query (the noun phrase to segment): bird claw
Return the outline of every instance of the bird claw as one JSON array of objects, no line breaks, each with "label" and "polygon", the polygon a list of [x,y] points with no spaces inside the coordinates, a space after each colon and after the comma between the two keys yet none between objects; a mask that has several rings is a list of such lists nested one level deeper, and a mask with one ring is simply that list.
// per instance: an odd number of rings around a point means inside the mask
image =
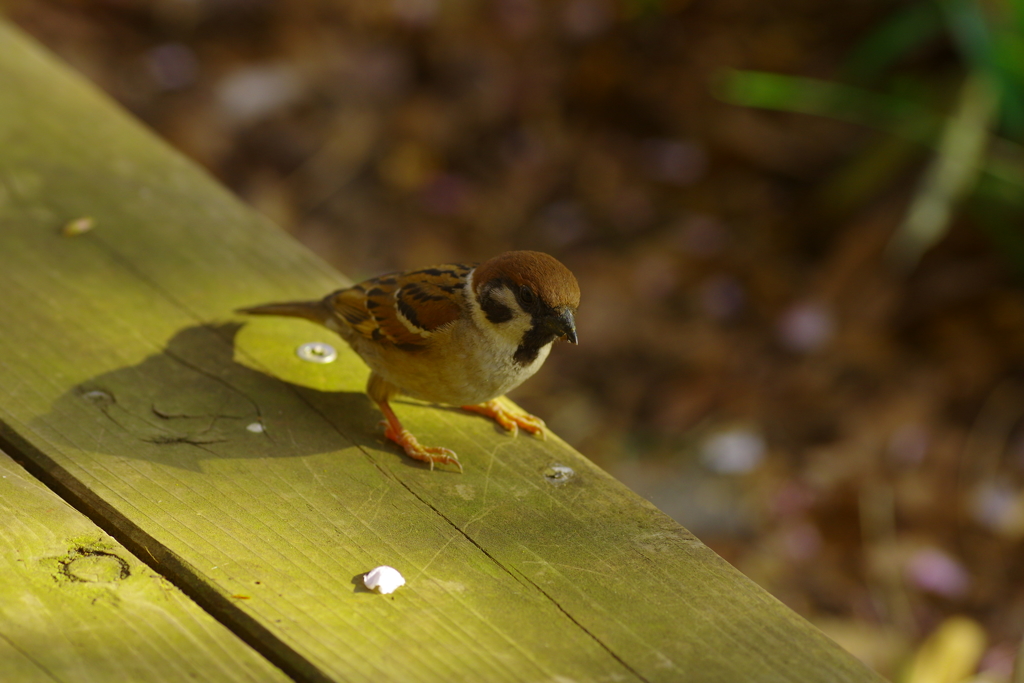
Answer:
[{"label": "bird claw", "polygon": [[493,419],[500,425],[514,436],[518,433],[520,427],[534,435],[545,438],[545,423],[538,417],[525,413],[514,412],[506,407],[496,399],[492,399],[481,404],[462,406],[464,410],[484,415]]},{"label": "bird claw", "polygon": [[408,430],[402,429],[397,430],[385,422],[385,437],[400,446],[409,457],[418,460],[429,463],[430,469],[434,469],[435,464],[454,464],[460,472],[464,472],[462,466],[456,454],[449,449],[442,447],[431,447],[422,445]]}]

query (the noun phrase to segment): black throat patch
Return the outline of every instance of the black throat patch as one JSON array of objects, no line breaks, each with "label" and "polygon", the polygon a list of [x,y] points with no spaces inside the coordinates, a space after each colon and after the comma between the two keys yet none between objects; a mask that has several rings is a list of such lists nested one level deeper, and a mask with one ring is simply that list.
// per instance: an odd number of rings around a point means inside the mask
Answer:
[{"label": "black throat patch", "polygon": [[533,327],[525,333],[521,342],[514,354],[513,358],[519,365],[528,365],[537,359],[540,349],[554,341],[555,335],[541,328],[535,316]]}]

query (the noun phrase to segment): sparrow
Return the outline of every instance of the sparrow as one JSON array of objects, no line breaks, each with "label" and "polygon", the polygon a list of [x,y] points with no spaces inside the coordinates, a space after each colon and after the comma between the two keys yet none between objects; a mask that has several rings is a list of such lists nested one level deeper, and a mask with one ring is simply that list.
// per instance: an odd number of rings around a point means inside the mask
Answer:
[{"label": "sparrow", "polygon": [[537,251],[510,251],[478,264],[449,264],[380,276],[331,293],[321,300],[274,303],[239,309],[237,313],[301,317],[318,323],[340,335],[371,369],[366,392],[384,414],[385,437],[400,446],[409,457],[431,464],[453,464],[462,472],[460,460],[450,448],[423,446],[401,423],[389,403],[394,396],[403,395],[433,403],[454,405],[490,417],[514,435],[520,427],[543,438],[545,425],[538,417],[509,410],[496,399],[523,383],[542,366],[555,339],[577,344],[575,317],[580,301],[580,287],[570,270],[552,256]]}]

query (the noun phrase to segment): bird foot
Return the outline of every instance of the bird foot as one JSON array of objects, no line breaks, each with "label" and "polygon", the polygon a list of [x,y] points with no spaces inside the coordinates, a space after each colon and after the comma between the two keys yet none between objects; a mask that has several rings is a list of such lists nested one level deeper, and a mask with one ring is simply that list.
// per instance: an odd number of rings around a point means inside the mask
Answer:
[{"label": "bird foot", "polygon": [[457,456],[452,450],[442,447],[430,447],[422,445],[409,431],[401,428],[394,428],[388,421],[382,423],[385,427],[384,435],[388,439],[399,445],[410,458],[429,463],[430,469],[434,469],[435,464],[454,464],[460,472],[464,472],[462,466]]},{"label": "bird foot", "polygon": [[529,432],[544,438],[545,434],[545,423],[538,417],[525,413],[514,412],[496,399],[492,399],[481,404],[462,406],[464,410],[481,414],[493,419],[505,429],[515,435],[520,427]]}]

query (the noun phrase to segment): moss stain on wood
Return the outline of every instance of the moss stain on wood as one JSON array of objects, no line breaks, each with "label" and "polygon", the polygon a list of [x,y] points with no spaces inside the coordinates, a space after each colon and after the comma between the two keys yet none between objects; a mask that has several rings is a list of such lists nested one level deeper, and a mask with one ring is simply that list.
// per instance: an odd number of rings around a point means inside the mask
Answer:
[{"label": "moss stain on wood", "polygon": [[183,594],[101,530],[34,479],[4,453],[0,452],[0,563],[0,671],[4,680],[140,681],[188,680],[235,681],[284,681],[288,679]]}]

